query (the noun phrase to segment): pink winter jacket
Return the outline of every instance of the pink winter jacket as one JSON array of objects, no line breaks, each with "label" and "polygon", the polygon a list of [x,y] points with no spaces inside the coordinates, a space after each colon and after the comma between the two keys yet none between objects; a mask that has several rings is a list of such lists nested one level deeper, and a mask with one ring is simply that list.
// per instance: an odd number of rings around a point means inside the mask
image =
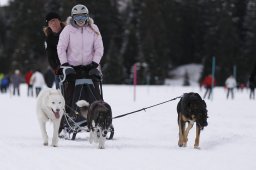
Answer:
[{"label": "pink winter jacket", "polygon": [[[65,63],[69,63],[69,64],[74,66],[83,65],[87,65],[91,63],[93,61],[99,64],[101,59],[103,55],[103,51],[104,49],[101,35],[100,34],[98,27],[94,24],[92,24],[92,28],[88,26],[80,28],[76,28],[71,25],[67,25],[63,30],[60,35],[59,40],[57,47],[57,50],[59,58],[61,64]],[[95,33],[98,32],[99,34]],[[94,30],[92,30],[93,27]]]}]

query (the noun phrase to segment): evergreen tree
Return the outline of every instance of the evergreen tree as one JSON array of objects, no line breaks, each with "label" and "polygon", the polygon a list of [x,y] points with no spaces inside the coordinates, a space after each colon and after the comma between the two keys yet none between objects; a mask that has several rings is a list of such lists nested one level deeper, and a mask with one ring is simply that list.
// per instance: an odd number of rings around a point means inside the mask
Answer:
[{"label": "evergreen tree", "polygon": [[216,66],[217,70],[216,71],[217,84],[222,85],[226,78],[232,71],[233,65],[238,62],[236,61],[241,54],[240,48],[239,46],[240,40],[238,32],[237,17],[235,13],[237,7],[235,2],[236,0],[225,1],[225,0],[219,1],[210,1],[205,4],[205,18],[207,22],[206,29],[207,33],[204,38],[205,38],[204,49],[204,68],[203,77],[211,72],[211,67],[212,57],[215,56],[217,65]]},{"label": "evergreen tree", "polygon": [[248,2],[246,5],[246,13],[244,21],[244,28],[246,28],[245,33],[245,38],[244,42],[245,42],[244,46],[243,55],[240,57],[238,62],[242,64],[243,64],[241,68],[240,66],[241,76],[244,76],[240,78],[243,82],[248,82],[248,78],[256,62],[255,55],[256,57],[256,48],[255,50],[256,44],[256,4],[254,0],[248,0]]},{"label": "evergreen tree", "polygon": [[7,33],[6,35],[7,26],[6,17],[7,19],[6,12],[6,7],[0,7],[0,23],[1,27],[0,28],[0,61],[1,59],[0,66],[0,72],[3,73],[8,73],[8,67],[10,64],[10,57],[8,57],[7,52],[6,44],[7,40]]},{"label": "evergreen tree", "polygon": [[124,82],[125,77],[124,72],[124,68],[122,64],[122,58],[117,54],[119,53],[118,48],[115,48],[116,44],[115,46],[114,42],[111,42],[110,48],[108,54],[107,56],[106,54],[106,61],[104,65],[102,70],[104,74],[103,73],[104,77],[103,82],[107,84],[123,84]]},{"label": "evergreen tree", "polygon": [[88,1],[84,0],[35,0],[31,1],[27,0],[20,1],[16,0],[11,0],[9,6],[5,7],[1,7],[0,16],[0,58],[2,62],[0,64],[0,71],[10,71],[18,67],[22,71],[33,66],[36,67],[45,68],[48,64],[43,44],[44,40],[44,36],[42,32],[42,28],[45,24],[45,15],[50,11],[58,12],[64,21],[70,14],[71,8],[78,3],[85,4],[88,8],[91,16],[99,27],[103,38],[104,48],[104,54],[101,64],[103,65],[104,81],[107,83],[117,83],[130,82],[132,66],[136,63],[146,66],[145,70],[139,72],[138,77],[139,83],[143,84],[150,80],[151,84],[162,84],[168,75],[168,70],[180,65],[190,63],[203,63],[204,67],[203,76],[211,72],[211,67],[212,57],[216,56],[216,76],[218,84],[223,84],[225,79],[232,71],[233,65],[237,65],[237,77],[239,81],[246,81],[255,61],[256,49],[255,51],[256,33],[256,6],[255,0],[234,0],[204,1],[192,0],[188,1],[182,0],[162,0],[161,3],[153,0],[109,0],[105,1],[99,0]]},{"label": "evergreen tree", "polygon": [[16,69],[14,68],[20,67],[21,70],[25,70],[32,65],[36,65],[40,66],[39,63],[42,63],[45,67],[46,61],[43,55],[44,51],[42,33],[42,25],[44,11],[42,7],[44,5],[44,1],[38,0],[32,0],[34,1],[26,0],[21,1],[15,0],[17,1],[10,1],[10,4],[7,9],[8,10],[8,14],[10,18],[9,20],[7,33],[8,35],[8,41],[6,44],[8,51],[8,55],[12,58],[11,69]]},{"label": "evergreen tree", "polygon": [[[169,58],[170,53],[168,44],[167,35],[168,30],[167,29],[166,22],[163,21],[165,17],[161,9],[161,4],[153,0],[147,0],[143,6],[141,17],[141,21],[140,32],[142,38],[141,41],[143,49],[143,53],[144,57],[142,62],[146,62],[148,65],[148,70],[150,77],[150,82],[154,84],[160,83],[162,84],[167,74]],[[144,75],[143,78],[146,79],[148,75]]]}]

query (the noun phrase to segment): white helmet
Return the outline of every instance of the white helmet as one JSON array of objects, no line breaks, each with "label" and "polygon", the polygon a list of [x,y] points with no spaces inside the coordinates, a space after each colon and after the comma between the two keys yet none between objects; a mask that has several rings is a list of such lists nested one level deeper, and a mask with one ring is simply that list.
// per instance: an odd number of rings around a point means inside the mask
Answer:
[{"label": "white helmet", "polygon": [[79,5],[75,5],[72,9],[71,12],[71,16],[78,14],[87,14],[88,16],[89,12],[86,6],[81,4],[77,4]]}]

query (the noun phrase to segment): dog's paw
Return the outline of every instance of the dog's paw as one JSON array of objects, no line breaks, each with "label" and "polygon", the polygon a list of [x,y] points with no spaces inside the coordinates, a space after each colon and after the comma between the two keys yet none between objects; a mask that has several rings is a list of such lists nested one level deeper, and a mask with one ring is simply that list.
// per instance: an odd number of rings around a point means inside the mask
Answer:
[{"label": "dog's paw", "polygon": [[99,144],[98,149],[104,149],[105,148],[104,144]]},{"label": "dog's paw", "polygon": [[66,129],[64,129],[59,133],[58,137],[64,139],[69,139],[69,134]]},{"label": "dog's paw", "polygon": [[48,146],[48,143],[46,142],[43,143],[44,146]]},{"label": "dog's paw", "polygon": [[104,149],[104,146],[99,146],[99,149]]},{"label": "dog's paw", "polygon": [[99,149],[104,149],[105,148],[105,144],[106,138],[101,136],[99,139]]},{"label": "dog's paw", "polygon": [[57,146],[59,145],[55,144],[50,145],[53,147],[59,147]]},{"label": "dog's paw", "polygon": [[178,146],[181,147],[187,147],[187,144],[185,143],[178,143]]},{"label": "dog's paw", "polygon": [[194,149],[196,149],[200,150],[201,148],[198,146],[194,146]]}]

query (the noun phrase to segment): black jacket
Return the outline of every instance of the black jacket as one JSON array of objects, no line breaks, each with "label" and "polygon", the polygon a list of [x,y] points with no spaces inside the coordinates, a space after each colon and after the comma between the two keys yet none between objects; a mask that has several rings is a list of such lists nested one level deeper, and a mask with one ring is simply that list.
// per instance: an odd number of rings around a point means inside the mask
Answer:
[{"label": "black jacket", "polygon": [[49,28],[49,33],[46,37],[45,41],[46,45],[45,43],[46,52],[48,59],[49,64],[50,66],[53,70],[57,70],[59,68],[60,64],[60,63],[57,52],[57,45],[59,40],[59,36],[64,27],[65,26],[62,26],[62,30],[58,33],[57,34],[53,33]]}]

